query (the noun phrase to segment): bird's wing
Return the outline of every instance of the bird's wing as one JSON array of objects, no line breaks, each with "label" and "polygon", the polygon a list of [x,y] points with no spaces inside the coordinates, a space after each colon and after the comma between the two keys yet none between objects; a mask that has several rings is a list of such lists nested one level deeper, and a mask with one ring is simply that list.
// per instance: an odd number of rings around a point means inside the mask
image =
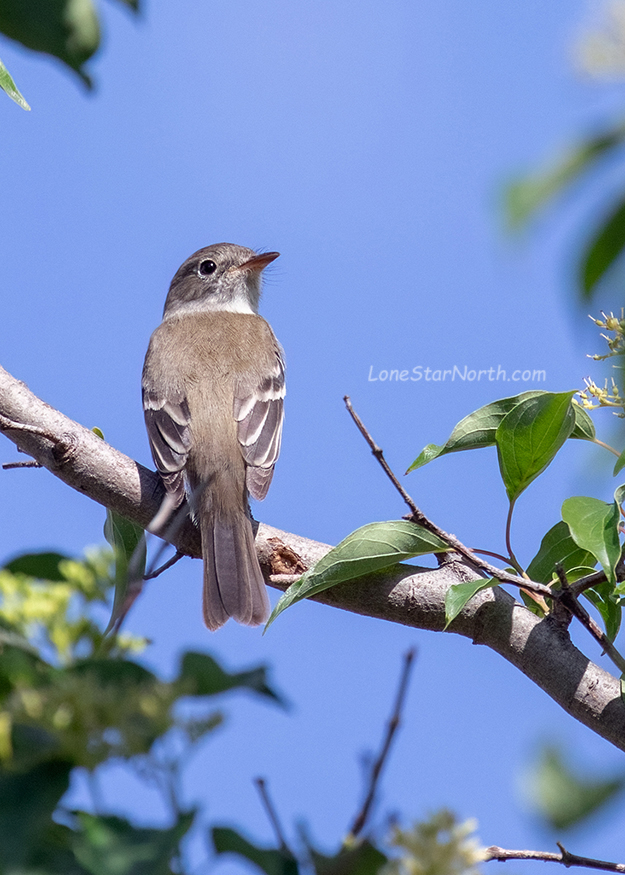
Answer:
[{"label": "bird's wing", "polygon": [[285,394],[285,365],[282,351],[277,342],[274,351],[275,355],[264,374],[252,380],[240,380],[235,388],[234,407],[234,417],[238,425],[238,438],[247,467],[246,474],[246,485],[251,495],[258,500],[263,499],[266,495],[272,479],[274,466],[280,451],[283,417],[283,401]]},{"label": "bird's wing", "polygon": [[175,502],[177,507],[184,499],[185,491],[183,472],[191,444],[189,425],[190,417],[187,400],[183,393],[166,398],[153,389],[143,386],[143,403],[146,426],[151,450],[154,462],[162,478],[168,494]]}]

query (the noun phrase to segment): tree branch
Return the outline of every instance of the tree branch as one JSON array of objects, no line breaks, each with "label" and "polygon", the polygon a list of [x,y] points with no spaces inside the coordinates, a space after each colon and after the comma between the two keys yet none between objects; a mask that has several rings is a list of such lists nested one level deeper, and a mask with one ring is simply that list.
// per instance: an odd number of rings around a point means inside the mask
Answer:
[{"label": "tree branch", "polygon": [[[619,681],[585,657],[572,643],[566,631],[549,617],[542,621],[498,587],[486,589],[471,599],[448,630],[491,648],[525,674],[576,719],[619,748],[625,751],[625,704],[621,701]],[[6,422],[0,429],[17,446],[74,489],[146,527],[159,509],[164,494],[159,475],[125,456],[89,431],[38,399],[27,387],[0,368],[0,414]],[[348,611],[422,629],[442,632],[445,625],[445,594],[450,585],[478,578],[478,573],[452,553],[435,569],[405,565],[338,586],[314,596],[315,600]],[[283,591],[307,568],[315,564],[330,548],[323,544],[260,524],[256,541],[261,564],[268,584]],[[174,546],[184,555],[201,556],[200,535],[189,521],[173,538]],[[17,471],[0,476],[21,476]]]},{"label": "tree branch", "polygon": [[495,846],[487,847],[484,852],[484,862],[495,860],[501,862],[513,859],[518,860],[536,860],[560,863],[567,867],[575,866],[596,869],[612,872],[625,873],[625,864],[614,863],[583,857],[568,851],[558,842],[558,846],[561,850],[560,854],[527,850],[517,850],[505,849]]}]

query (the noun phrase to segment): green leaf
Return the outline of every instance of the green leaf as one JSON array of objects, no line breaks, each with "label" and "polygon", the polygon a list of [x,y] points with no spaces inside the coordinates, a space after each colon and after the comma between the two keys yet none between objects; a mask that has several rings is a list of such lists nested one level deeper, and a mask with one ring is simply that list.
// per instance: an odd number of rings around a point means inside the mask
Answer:
[{"label": "green leaf", "polygon": [[79,74],[86,84],[90,86],[90,80],[82,65],[92,56],[99,46],[100,38],[98,18],[92,0],[31,0],[27,3],[22,0],[3,0],[0,4],[0,31],[28,48],[55,56]]},{"label": "green leaf", "polygon": [[67,668],[58,671],[66,676],[88,676],[92,685],[103,688],[110,686],[115,687],[119,695],[134,693],[135,689],[143,685],[150,685],[159,683],[155,675],[145,667],[129,659],[113,658],[96,658],[82,660]]},{"label": "green leaf", "polygon": [[61,570],[60,565],[70,557],[54,552],[42,552],[21,555],[10,561],[3,568],[14,574],[21,574],[38,579],[56,582],[65,582],[67,579]]},{"label": "green leaf", "polygon": [[582,291],[585,298],[591,298],[597,284],[622,252],[625,245],[625,200],[622,200],[605,220],[589,244],[581,262],[580,269]]},{"label": "green leaf", "polygon": [[217,855],[232,853],[242,857],[255,865],[268,875],[298,875],[298,867],[296,861],[289,852],[285,850],[261,848],[253,844],[233,829],[222,827],[214,827],[211,831],[213,844]]},{"label": "green leaf", "polygon": [[74,841],[74,852],[78,861],[93,875],[169,875],[173,872],[170,863],[179,850],[179,844],[193,824],[194,812],[180,813],[173,827],[163,830],[138,828],[121,818],[112,816],[98,816],[79,811],[76,816],[81,828]]},{"label": "green leaf", "polygon": [[272,699],[283,706],[286,701],[266,683],[267,670],[265,666],[260,666],[249,671],[234,673],[228,673],[211,657],[204,653],[192,652],[186,652],[182,659],[179,675],[175,683],[180,685],[184,695],[205,696],[217,695],[232,689],[245,688]]},{"label": "green leaf", "polygon": [[568,525],[572,537],[579,547],[591,553],[601,565],[610,583],[615,584],[615,567],[620,557],[620,547],[618,525],[620,516],[618,507],[615,502],[609,504],[591,497],[573,497],[565,500],[562,506],[562,518]]},{"label": "green leaf", "polygon": [[468,602],[477,593],[487,588],[497,586],[499,581],[488,579],[478,579],[459,584],[455,584],[450,586],[445,595],[445,616],[446,618],[445,629],[449,626],[452,621],[457,617]]},{"label": "green leaf", "polygon": [[364,841],[353,848],[341,849],[338,854],[331,856],[323,855],[309,847],[310,854],[313,862],[316,875],[376,875],[388,861],[388,858],[368,841]]},{"label": "green leaf", "polygon": [[524,782],[527,797],[535,811],[545,821],[547,826],[556,831],[568,829],[579,824],[598,811],[625,787],[625,775],[621,774],[608,780],[598,780],[594,778],[583,778],[573,773],[565,762],[559,749],[548,745],[542,752],[529,771]]},{"label": "green leaf", "polygon": [[547,169],[519,180],[509,185],[506,192],[505,205],[509,223],[514,229],[523,226],[541,208],[588,170],[594,162],[622,143],[625,138],[625,125],[619,123],[614,128],[587,140],[570,150],[560,159]]},{"label": "green leaf", "polygon": [[625,466],[625,450],[623,450],[617,460],[614,467],[613,472],[613,476],[616,476]]},{"label": "green leaf", "polygon": [[15,84],[15,83],[4,64],[0,59],[0,88],[6,92],[8,96],[22,108],[29,111],[31,108],[22,95]]},{"label": "green leaf", "polygon": [[610,641],[614,642],[620,628],[622,617],[622,608],[619,597],[615,595],[613,586],[607,582],[605,582],[583,592],[584,596],[595,606],[603,621],[607,637]]},{"label": "green leaf", "polygon": [[533,581],[547,584],[551,582],[557,564],[560,564],[567,574],[579,566],[592,566],[596,563],[596,559],[590,551],[580,548],[571,536],[569,528],[566,522],[560,521],[547,532],[541,542],[539,550],[527,568],[527,575]]},{"label": "green leaf", "polygon": [[[505,417],[519,405],[533,398],[554,395],[546,391],[532,390],[519,395],[501,399],[485,406],[470,414],[457,424],[447,442],[443,445],[428,444],[408,469],[406,474],[423,466],[437,457],[450,453],[492,446],[496,445],[496,435],[497,429]],[[575,425],[569,437],[593,441],[596,436],[594,425],[588,413],[575,402],[572,407],[575,419]]]},{"label": "green leaf", "polygon": [[574,399],[572,407],[575,417],[575,424],[572,432],[569,438],[594,441],[596,437],[596,432],[594,424],[588,412]]},{"label": "green leaf", "polygon": [[116,561],[116,578],[121,579],[126,579],[129,573],[143,577],[145,570],[146,546],[144,529],[136,523],[132,522],[114,511],[108,509],[104,529],[104,534],[107,541],[114,549]]},{"label": "green leaf", "polygon": [[514,501],[540,473],[545,470],[572,432],[575,424],[575,414],[572,404],[573,392],[561,393],[546,393],[538,397],[528,398],[519,403],[503,419],[497,429],[496,437],[500,470],[510,501]]},{"label": "green leaf", "polygon": [[62,760],[51,760],[37,765],[28,771],[16,773],[0,770],[0,841],[2,872],[26,866],[50,823],[53,812],[69,786],[69,777],[73,764]]},{"label": "green leaf", "polygon": [[10,633],[0,629],[0,705],[3,699],[11,693],[15,687],[27,688],[37,686],[40,682],[42,677],[47,677],[50,667],[40,659],[36,650],[27,642],[19,636],[15,635],[12,641]]},{"label": "green leaf", "polygon": [[411,522],[394,520],[367,524],[349,535],[319,561],[315,567],[307,572],[287,589],[276,605],[267,623],[266,628],[289,606],[305,598],[344,582],[384,570],[406,559],[425,554],[443,552],[451,549],[447,544],[424,529]]},{"label": "green leaf", "polygon": [[440,456],[454,452],[481,448],[495,445],[497,427],[506,415],[525,399],[542,395],[542,391],[531,391],[520,395],[504,398],[491,403],[468,415],[455,426],[447,442],[443,445],[428,444],[407,470],[407,474]]},{"label": "green leaf", "polygon": [[625,499],[625,483],[615,489],[614,494],[614,499],[617,505],[621,505]]},{"label": "green leaf", "polygon": [[177,719],[176,723],[176,727],[184,732],[191,744],[195,744],[203,740],[210,733],[214,731],[224,723],[224,716],[219,712],[212,712],[204,718]]},{"label": "green leaf", "polygon": [[111,617],[105,633],[118,629],[136,599],[143,590],[147,550],[145,533],[142,528],[114,511],[108,509],[104,529],[105,538],[114,549],[115,561],[115,595]]}]

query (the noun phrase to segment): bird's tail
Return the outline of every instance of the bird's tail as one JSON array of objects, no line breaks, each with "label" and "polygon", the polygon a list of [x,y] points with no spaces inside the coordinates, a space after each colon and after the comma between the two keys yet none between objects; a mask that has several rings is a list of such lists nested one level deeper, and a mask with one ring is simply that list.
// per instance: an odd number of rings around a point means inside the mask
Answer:
[{"label": "bird's tail", "polygon": [[210,514],[203,514],[200,523],[204,564],[203,615],[206,626],[213,631],[219,628],[231,617],[243,624],[253,626],[261,625],[269,616],[269,603],[255,548],[253,531],[249,517],[242,512],[224,520]]}]

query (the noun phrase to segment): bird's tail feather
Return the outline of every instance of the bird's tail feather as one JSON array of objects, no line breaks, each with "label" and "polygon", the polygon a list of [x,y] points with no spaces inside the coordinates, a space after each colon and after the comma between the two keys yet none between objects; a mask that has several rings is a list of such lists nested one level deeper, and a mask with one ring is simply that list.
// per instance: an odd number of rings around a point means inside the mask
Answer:
[{"label": "bird's tail feather", "polygon": [[206,514],[201,521],[201,529],[204,564],[203,613],[205,625],[211,630],[216,630],[231,617],[243,624],[255,626],[264,622],[269,614],[269,604],[264,581],[257,558],[250,519],[242,513],[232,519],[222,520]]}]

